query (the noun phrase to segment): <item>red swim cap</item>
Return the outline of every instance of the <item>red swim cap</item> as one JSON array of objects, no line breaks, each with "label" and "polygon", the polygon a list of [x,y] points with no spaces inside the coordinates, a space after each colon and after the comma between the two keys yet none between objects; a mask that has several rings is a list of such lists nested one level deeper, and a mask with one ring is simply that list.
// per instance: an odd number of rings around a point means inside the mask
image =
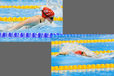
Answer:
[{"label": "red swim cap", "polygon": [[53,9],[52,11],[50,8],[46,7],[44,7],[42,11],[42,17],[46,18],[51,17],[55,16],[54,15]]},{"label": "red swim cap", "polygon": [[75,54],[82,55],[82,51],[79,50],[79,51],[74,52]]}]

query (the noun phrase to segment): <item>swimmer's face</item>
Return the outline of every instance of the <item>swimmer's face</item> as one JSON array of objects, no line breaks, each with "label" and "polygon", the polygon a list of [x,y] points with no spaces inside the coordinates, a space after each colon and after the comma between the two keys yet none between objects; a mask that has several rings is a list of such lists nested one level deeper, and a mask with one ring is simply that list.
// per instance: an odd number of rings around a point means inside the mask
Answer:
[{"label": "swimmer's face", "polygon": [[53,17],[50,17],[46,18],[51,24],[53,21]]},{"label": "swimmer's face", "polygon": [[87,55],[84,51],[82,55],[83,56],[87,56]]}]

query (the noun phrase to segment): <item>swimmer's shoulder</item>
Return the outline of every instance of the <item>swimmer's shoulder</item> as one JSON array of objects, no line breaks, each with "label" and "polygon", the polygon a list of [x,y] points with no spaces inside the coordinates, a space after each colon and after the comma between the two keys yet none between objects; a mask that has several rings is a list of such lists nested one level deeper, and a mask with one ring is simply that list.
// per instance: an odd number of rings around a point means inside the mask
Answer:
[{"label": "swimmer's shoulder", "polygon": [[45,20],[42,16],[38,15],[35,16],[40,19],[40,23],[44,22]]},{"label": "swimmer's shoulder", "polygon": [[34,16],[37,17],[41,18],[43,16],[38,15]]},{"label": "swimmer's shoulder", "polygon": [[34,16],[38,18],[40,19],[43,19],[43,17],[39,15]]}]

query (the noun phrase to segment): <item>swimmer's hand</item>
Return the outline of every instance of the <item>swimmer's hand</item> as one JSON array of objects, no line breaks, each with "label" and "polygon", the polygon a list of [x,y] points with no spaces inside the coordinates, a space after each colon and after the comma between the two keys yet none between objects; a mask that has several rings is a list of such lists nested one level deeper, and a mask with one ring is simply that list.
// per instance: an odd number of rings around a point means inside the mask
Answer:
[{"label": "swimmer's hand", "polygon": [[70,53],[68,52],[60,52],[58,53],[54,56],[63,55],[68,55]]},{"label": "swimmer's hand", "polygon": [[53,56],[55,56],[55,57],[61,54],[59,54],[59,53]]}]

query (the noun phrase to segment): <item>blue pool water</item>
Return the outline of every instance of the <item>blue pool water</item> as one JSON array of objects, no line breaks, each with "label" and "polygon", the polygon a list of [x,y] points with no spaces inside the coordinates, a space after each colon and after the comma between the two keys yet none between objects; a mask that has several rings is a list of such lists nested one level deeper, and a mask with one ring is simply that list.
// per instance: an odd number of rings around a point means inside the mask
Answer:
[{"label": "blue pool water", "polygon": [[66,66],[71,65],[81,65],[94,64],[103,64],[110,63],[114,63],[114,58],[100,59],[96,59],[90,58],[79,56],[62,56],[54,57],[54,56],[50,59],[52,59],[52,63],[51,61],[52,66],[63,66],[68,65]]},{"label": "blue pool water", "polygon": [[[62,56],[62,55],[55,57],[56,56],[51,56],[51,66],[63,66],[68,65],[66,66],[73,65],[80,65],[95,64],[104,64],[109,63],[107,64],[114,63],[114,53],[108,53],[106,54],[100,54],[105,56],[103,57],[105,58],[100,59],[90,58],[82,56],[76,55],[70,55]],[[68,40],[86,40],[91,39],[89,40],[96,39],[114,39],[114,35],[112,34],[102,35],[104,34],[100,35],[101,34],[94,36],[96,35],[76,35],[76,33],[74,37],[74,35],[70,35],[71,34],[67,35],[63,35],[65,36],[61,35],[57,38],[59,39],[54,39],[58,41],[61,40],[63,41]],[[65,72],[61,73],[60,71],[60,73],[52,72],[52,76],[113,76],[114,72],[114,69],[110,71],[103,71],[105,70],[90,72]],[[95,43],[79,43],[82,45],[93,51],[97,51],[95,50],[99,51],[110,50],[114,50],[114,42],[99,42]],[[52,52],[59,52],[59,51],[61,48],[60,44],[59,46],[52,46],[51,51]]]}]

